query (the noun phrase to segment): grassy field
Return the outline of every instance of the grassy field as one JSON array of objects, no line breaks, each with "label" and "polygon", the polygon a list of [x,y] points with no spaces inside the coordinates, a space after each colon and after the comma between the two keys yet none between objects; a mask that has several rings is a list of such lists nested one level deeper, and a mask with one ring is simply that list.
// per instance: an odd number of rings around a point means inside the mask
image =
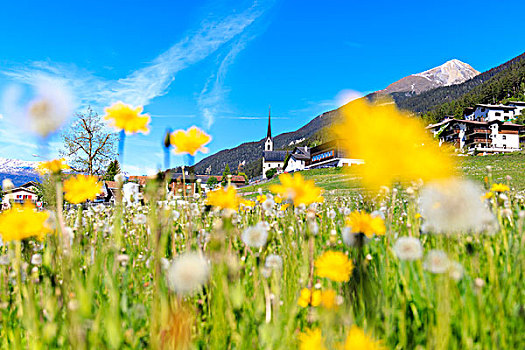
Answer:
[{"label": "grassy field", "polygon": [[[487,174],[487,166],[492,166],[492,171],[493,181],[500,183],[507,183],[519,192],[525,190],[525,153],[513,153],[508,154],[485,156],[479,156],[457,157],[458,161],[458,173],[465,175],[465,176],[482,184]],[[353,173],[351,168],[328,168],[326,169],[317,169],[300,172],[307,179],[312,179],[330,195],[338,195],[355,193],[361,189],[359,182],[359,178]],[[270,185],[278,183],[278,180],[275,178],[270,181],[261,185],[248,186],[241,189],[240,193],[254,193],[260,188],[267,191]]]}]

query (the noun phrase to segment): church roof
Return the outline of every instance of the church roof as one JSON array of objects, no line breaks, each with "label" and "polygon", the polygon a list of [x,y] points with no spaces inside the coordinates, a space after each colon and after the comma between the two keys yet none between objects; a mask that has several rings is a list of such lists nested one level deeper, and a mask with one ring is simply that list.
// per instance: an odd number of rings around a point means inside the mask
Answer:
[{"label": "church roof", "polygon": [[279,162],[283,162],[285,159],[288,152],[286,151],[264,151],[263,156],[264,161],[270,161]]},{"label": "church roof", "polygon": [[268,123],[267,138],[272,138],[271,135],[271,110],[269,109]]}]

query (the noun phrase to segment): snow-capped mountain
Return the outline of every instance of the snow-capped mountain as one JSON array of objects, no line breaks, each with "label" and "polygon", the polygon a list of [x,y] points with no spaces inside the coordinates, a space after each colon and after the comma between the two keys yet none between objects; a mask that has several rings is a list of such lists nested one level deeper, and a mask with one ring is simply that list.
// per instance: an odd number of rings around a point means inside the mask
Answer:
[{"label": "snow-capped mountain", "polygon": [[39,162],[33,161],[25,161],[21,160],[4,158],[0,157],[0,182],[7,178],[9,179],[17,186],[21,185],[29,181],[39,181],[39,177],[35,170],[35,169]]},{"label": "snow-capped mountain", "polygon": [[387,94],[399,92],[405,92],[418,94],[424,91],[432,89],[437,87],[453,85],[462,83],[474,77],[480,73],[469,65],[456,59],[453,59],[439,66],[420,73],[410,75],[399,80],[391,84],[385,89],[376,92],[376,94]]}]

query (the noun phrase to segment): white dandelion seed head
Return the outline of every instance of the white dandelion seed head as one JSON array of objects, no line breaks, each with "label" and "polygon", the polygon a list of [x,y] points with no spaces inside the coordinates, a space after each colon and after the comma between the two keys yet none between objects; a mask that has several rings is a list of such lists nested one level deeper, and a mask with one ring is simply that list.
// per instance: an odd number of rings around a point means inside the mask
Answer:
[{"label": "white dandelion seed head", "polygon": [[36,265],[38,266],[42,264],[42,255],[40,254],[33,254],[31,258],[31,264]]},{"label": "white dandelion seed head", "polygon": [[458,262],[451,262],[449,268],[449,275],[453,280],[458,281],[462,279],[464,274],[464,269],[462,265]]},{"label": "white dandelion seed head", "polygon": [[351,213],[351,209],[349,208],[344,208],[343,213],[343,214],[345,217],[350,215]]},{"label": "white dandelion seed head", "polygon": [[43,137],[46,137],[60,128],[69,118],[72,114],[75,107],[73,96],[62,82],[54,79],[43,79],[36,84],[36,96],[28,105],[26,109],[26,115],[29,121],[30,128],[36,133]]},{"label": "white dandelion seed head", "polygon": [[138,225],[142,225],[146,224],[147,220],[147,219],[146,215],[142,214],[137,214],[133,219],[134,224]]},{"label": "white dandelion seed head", "polygon": [[479,277],[474,280],[474,284],[476,288],[480,288],[484,287],[485,283],[485,281]]},{"label": "white dandelion seed head", "polygon": [[471,181],[467,180],[454,179],[443,182],[433,182],[422,188],[420,199],[420,207],[422,216],[425,218],[424,229],[426,231],[437,233],[478,233],[483,232],[484,228],[483,220],[494,216],[481,200],[483,193],[478,185]]},{"label": "white dandelion seed head", "polygon": [[328,213],[328,217],[332,220],[334,220],[336,216],[336,211],[334,209],[330,209],[330,211]]},{"label": "white dandelion seed head", "polygon": [[343,242],[347,245],[352,247],[368,243],[370,240],[367,236],[360,233],[353,233],[350,227],[345,227],[342,232]]},{"label": "white dandelion seed head", "polygon": [[308,228],[310,232],[314,235],[317,235],[319,232],[319,226],[317,222],[318,221],[312,220],[310,221],[308,221]]},{"label": "white dandelion seed head", "polygon": [[114,175],[114,180],[119,184],[123,184],[125,180],[125,175],[121,173]]},{"label": "white dandelion seed head", "polygon": [[2,182],[2,190],[7,191],[11,190],[15,187],[13,183],[10,179],[4,179]]},{"label": "white dandelion seed head", "polygon": [[8,255],[4,255],[0,256],[0,265],[4,266],[9,265],[10,261],[10,259]]},{"label": "white dandelion seed head", "polygon": [[176,210],[173,210],[172,213],[174,220],[178,220],[180,216],[180,212]]},{"label": "white dandelion seed head", "polygon": [[257,225],[249,227],[243,231],[241,238],[244,243],[248,246],[256,248],[261,248],[266,244],[268,236],[268,231],[269,227],[266,222],[259,222]]},{"label": "white dandelion seed head", "polygon": [[187,252],[174,259],[167,271],[167,280],[169,288],[174,292],[181,295],[186,295],[191,294],[201,289],[202,287],[208,280],[210,272],[210,267],[208,262],[202,254],[195,252]]},{"label": "white dandelion seed head", "polygon": [[450,266],[450,262],[446,253],[440,250],[432,250],[428,252],[423,265],[425,269],[433,273],[437,274],[441,274],[447,272]]},{"label": "white dandelion seed head", "polygon": [[271,211],[273,208],[275,204],[274,200],[271,198],[267,198],[262,204],[262,208],[266,211]]},{"label": "white dandelion seed head", "polygon": [[420,240],[416,238],[412,237],[400,237],[394,245],[393,250],[397,257],[401,260],[412,261],[417,260],[422,258],[423,253],[423,249]]},{"label": "white dandelion seed head", "polygon": [[265,266],[268,268],[275,270],[281,270],[282,268],[283,263],[282,259],[279,255],[271,254],[269,255],[268,255],[265,261]]}]

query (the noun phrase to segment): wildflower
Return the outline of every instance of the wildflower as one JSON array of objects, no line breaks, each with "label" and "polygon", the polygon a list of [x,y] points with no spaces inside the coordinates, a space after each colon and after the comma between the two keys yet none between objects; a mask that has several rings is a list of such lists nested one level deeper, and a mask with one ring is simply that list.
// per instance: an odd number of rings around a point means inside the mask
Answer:
[{"label": "wildflower", "polygon": [[207,153],[207,148],[203,146],[207,144],[211,141],[211,136],[207,134],[203,131],[195,126],[193,126],[187,130],[177,130],[171,134],[170,139],[171,144],[174,148],[174,152],[177,154],[185,153],[189,154],[193,156],[199,151],[203,153]]},{"label": "wildflower", "polygon": [[81,203],[87,200],[94,200],[98,194],[100,194],[102,190],[102,186],[98,181],[96,177],[92,176],[77,175],[76,177],[72,177],[64,181],[65,199],[69,202],[75,204]]},{"label": "wildflower", "polygon": [[321,330],[317,328],[318,329],[306,329],[305,333],[300,333],[298,337],[300,342],[299,347],[300,350],[326,350],[326,348],[323,343],[324,343],[324,339],[322,336]]},{"label": "wildflower", "polygon": [[138,225],[142,225],[146,224],[147,219],[145,214],[137,214],[134,218],[133,220],[134,224]]},{"label": "wildflower", "polygon": [[456,281],[457,281],[461,280],[464,274],[464,269],[462,265],[460,263],[456,262],[452,262],[450,265],[449,270],[449,276]]},{"label": "wildflower", "polygon": [[244,230],[241,237],[243,241],[246,245],[251,247],[258,248],[263,247],[266,243],[268,236],[268,226],[264,222],[260,222],[256,225],[248,228]]},{"label": "wildflower", "polygon": [[353,325],[350,330],[344,343],[342,349],[347,350],[361,349],[372,350],[378,350],[385,349],[381,342],[375,340],[365,334],[364,331],[355,325]]},{"label": "wildflower", "polygon": [[223,209],[228,209],[237,210],[239,203],[239,199],[236,192],[235,187],[229,186],[223,190],[222,188],[212,191],[208,192],[207,197],[207,204]]},{"label": "wildflower", "polygon": [[334,290],[330,289],[326,289],[328,290],[322,291],[321,298],[321,305],[326,308],[328,309],[332,309],[336,307],[337,305],[337,294]]},{"label": "wildflower", "polygon": [[496,192],[500,193],[510,191],[509,185],[508,187],[507,185],[500,183],[494,183],[491,188],[491,192]]},{"label": "wildflower", "polygon": [[133,134],[139,132],[146,134],[150,131],[148,125],[150,121],[150,115],[141,115],[143,108],[142,106],[134,107],[131,106],[119,101],[109,107],[105,107],[105,114],[104,119],[108,121],[110,125],[117,129],[117,130],[124,131],[128,134]]},{"label": "wildflower", "polygon": [[179,294],[184,295],[190,294],[200,289],[207,281],[209,277],[209,265],[205,258],[200,254],[196,252],[188,252],[177,257],[171,264],[167,272],[167,279],[169,288],[173,291]]},{"label": "wildflower", "polygon": [[269,198],[262,202],[262,207],[265,211],[269,211],[274,208],[275,202],[273,201],[274,200]]},{"label": "wildflower", "polygon": [[70,169],[70,167],[65,163],[65,159],[63,158],[61,159],[56,159],[49,161],[40,162],[36,170],[42,175],[46,174],[47,173],[57,174],[64,170]]},{"label": "wildflower", "polygon": [[13,183],[10,179],[4,179],[2,182],[2,189],[5,191],[9,191],[13,189],[15,187]]},{"label": "wildflower", "polygon": [[124,183],[125,179],[126,179],[124,174],[120,173],[119,173],[114,176],[114,180],[118,183],[116,184],[122,185]]},{"label": "wildflower", "polygon": [[51,231],[46,224],[50,213],[44,211],[38,212],[32,203],[26,203],[22,205],[14,204],[12,208],[0,214],[0,233],[4,242],[15,240],[22,240],[34,236],[40,238]]},{"label": "wildflower", "polygon": [[336,216],[336,213],[334,209],[331,209],[328,213],[328,217],[332,220],[334,220]]},{"label": "wildflower", "polygon": [[286,203],[282,205],[281,204],[280,210],[282,211],[286,211],[286,209],[291,205],[287,203]]},{"label": "wildflower", "polygon": [[253,201],[242,198],[240,200],[240,205],[246,209],[250,209],[254,207],[255,206],[255,202]]},{"label": "wildflower", "polygon": [[62,126],[71,115],[74,109],[73,98],[69,91],[63,85],[56,81],[50,80],[38,82],[37,89],[37,97],[29,103],[27,110],[27,116],[29,120],[29,124],[32,130],[44,138],[45,138]]},{"label": "wildflower", "polygon": [[314,180],[305,180],[299,172],[293,176],[290,174],[286,173],[279,176],[281,184],[277,185],[273,185],[269,188],[272,192],[280,194],[286,198],[292,200],[296,206],[303,204],[305,206],[315,202],[319,202],[323,201],[322,192],[321,188],[315,186]]},{"label": "wildflower", "polygon": [[350,228],[352,233],[362,233],[370,239],[374,234],[379,235],[384,235],[386,231],[383,219],[378,216],[373,216],[369,214],[355,211],[350,214],[346,220],[346,225]]},{"label": "wildflower", "polygon": [[425,218],[423,229],[428,232],[443,233],[480,232],[484,230],[484,221],[490,220],[493,215],[480,199],[482,192],[478,185],[468,180],[452,179],[442,182],[436,182],[428,184],[421,190],[420,203],[421,212]]},{"label": "wildflower", "polygon": [[271,254],[269,255],[268,255],[265,262],[265,266],[274,270],[281,270],[282,268],[283,263],[282,259],[279,255]]},{"label": "wildflower", "polygon": [[266,201],[267,200],[267,196],[264,194],[260,194],[256,197],[256,201],[260,203],[262,203]]},{"label": "wildflower", "polygon": [[33,254],[31,258],[31,264],[35,265],[39,265],[38,266],[42,264],[42,255],[40,254]]},{"label": "wildflower", "polygon": [[308,307],[310,305],[314,307],[318,306],[321,304],[322,300],[322,293],[319,289],[313,290],[313,291],[307,288],[303,288],[300,293],[299,299],[298,301],[298,305],[304,308]]},{"label": "wildflower", "polygon": [[277,204],[281,204],[283,199],[281,198],[283,197],[277,196],[274,197],[274,202]]},{"label": "wildflower", "polygon": [[397,181],[429,180],[449,177],[454,166],[451,157],[443,151],[427,132],[419,120],[397,110],[394,103],[376,104],[370,104],[361,98],[350,103],[343,108],[343,123],[333,126],[332,131],[337,138],[342,140],[342,145],[353,157],[364,160],[364,164],[358,166],[358,171],[362,177],[363,184],[370,189],[377,190],[382,186],[388,186]]},{"label": "wildflower", "polygon": [[333,251],[328,251],[315,260],[315,265],[316,271],[318,276],[322,277],[326,277],[333,281],[338,282],[344,282],[349,280],[354,267],[352,262],[344,253]]},{"label": "wildflower", "polygon": [[412,237],[400,237],[396,242],[393,248],[396,255],[400,260],[414,261],[422,258],[423,253],[423,249],[420,240],[416,238]]},{"label": "wildflower", "polygon": [[438,250],[430,250],[427,255],[424,264],[424,268],[433,273],[437,274],[446,273],[449,268],[450,262],[445,252]]},{"label": "wildflower", "polygon": [[482,199],[489,199],[493,198],[494,194],[493,192],[486,192],[482,197]]}]

